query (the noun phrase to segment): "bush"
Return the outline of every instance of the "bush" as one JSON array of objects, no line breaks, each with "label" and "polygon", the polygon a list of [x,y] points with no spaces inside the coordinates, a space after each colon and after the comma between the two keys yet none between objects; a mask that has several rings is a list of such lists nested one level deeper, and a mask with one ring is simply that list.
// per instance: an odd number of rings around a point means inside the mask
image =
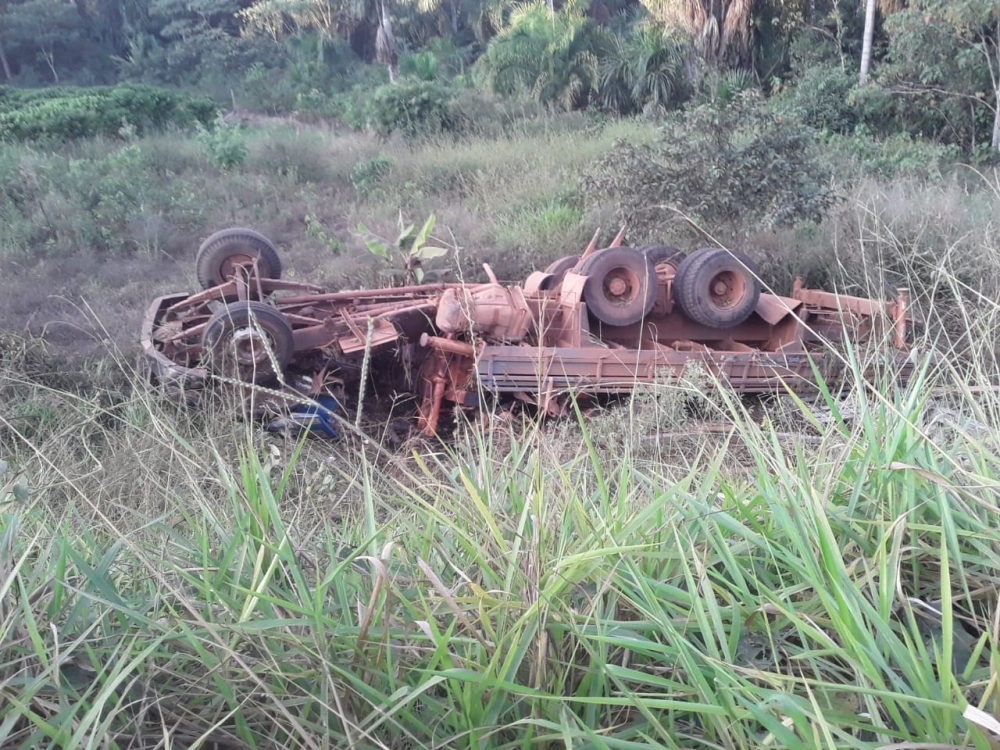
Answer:
[{"label": "bush", "polygon": [[[465,135],[472,135],[490,138],[509,137],[513,135],[527,136],[532,123],[551,124],[555,119],[545,107],[532,99],[519,99],[511,97],[501,97],[476,89],[462,89],[449,102],[448,107],[453,129]],[[582,113],[559,115],[560,123],[582,117]]]},{"label": "bush", "polygon": [[382,86],[376,90],[372,99],[372,125],[380,137],[387,137],[396,131],[409,138],[437,133],[452,129],[453,123],[448,105],[454,95],[450,89],[439,84],[427,81],[404,81],[392,85]]},{"label": "bush", "polygon": [[636,233],[632,239],[659,239],[671,224],[694,229],[700,238],[728,233],[728,240],[744,236],[761,228],[819,219],[833,198],[823,185],[830,177],[813,156],[810,130],[778,121],[762,107],[756,94],[740,94],[727,106],[705,104],[676,117],[657,143],[639,146],[621,141],[601,159],[583,182],[589,198],[596,203],[613,202],[619,218]]},{"label": "bush", "polygon": [[199,144],[212,163],[219,168],[227,170],[239,165],[245,161],[248,151],[245,134],[240,127],[229,126],[219,117],[213,129],[200,128],[197,138]]},{"label": "bush", "polygon": [[393,163],[392,157],[381,152],[373,158],[357,163],[352,170],[350,178],[352,184],[360,197],[368,197],[391,171]]},{"label": "bush", "polygon": [[309,132],[279,132],[275,138],[255,139],[249,143],[245,162],[247,170],[267,175],[277,175],[295,184],[320,183],[329,181],[331,177],[329,152],[321,138]]},{"label": "bush", "polygon": [[139,142],[131,143],[102,154],[106,145],[96,141],[91,149],[85,149],[78,157],[66,159],[57,156],[48,160],[40,177],[49,194],[43,199],[55,209],[48,212],[54,222],[47,229],[54,234],[55,248],[69,246],[77,252],[101,251],[123,256],[136,251],[149,252],[159,249],[170,234],[185,225],[199,224],[203,219],[204,199],[181,180],[161,179]]},{"label": "bush", "polygon": [[120,85],[112,87],[77,88],[68,87],[28,90],[0,87],[0,139],[26,141],[43,139],[60,141],[104,135],[116,136],[124,126],[140,133],[152,129],[162,129],[171,124],[186,126],[210,122],[218,108],[208,99],[183,97],[166,90],[144,85]]},{"label": "bush", "polygon": [[935,182],[940,181],[962,153],[957,145],[943,145],[915,138],[905,133],[899,133],[883,138],[872,137],[864,126],[860,126],[855,132],[849,135],[834,134],[825,139],[821,157],[840,177],[848,179],[856,175],[889,180],[914,177]]},{"label": "bush", "polygon": [[792,119],[820,130],[843,134],[851,132],[859,122],[859,110],[852,104],[851,95],[856,83],[856,75],[847,73],[839,67],[822,65],[805,69],[795,84],[772,100],[775,113],[784,118]]}]

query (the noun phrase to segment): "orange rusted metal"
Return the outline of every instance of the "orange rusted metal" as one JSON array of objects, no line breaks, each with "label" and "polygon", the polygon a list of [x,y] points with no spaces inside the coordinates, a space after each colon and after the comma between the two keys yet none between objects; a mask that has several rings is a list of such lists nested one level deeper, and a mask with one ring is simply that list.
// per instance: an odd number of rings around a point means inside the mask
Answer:
[{"label": "orange rusted metal", "polygon": [[[789,297],[760,293],[755,306],[739,324],[713,327],[691,320],[673,299],[677,262],[658,262],[654,274],[632,274],[641,283],[657,284],[648,295],[632,295],[626,304],[648,304],[638,324],[614,325],[595,317],[587,303],[588,277],[578,273],[582,259],[597,254],[597,233],[579,261],[555,284],[550,274],[532,273],[524,284],[501,284],[486,266],[487,284],[428,284],[382,289],[331,292],[320,286],[240,275],[218,286],[193,294],[175,294],[159,298],[151,304],[142,326],[141,341],[154,380],[173,384],[186,393],[203,390],[216,378],[205,338],[217,323],[220,307],[263,303],[279,311],[278,321],[287,327],[289,358],[272,386],[293,396],[315,397],[329,382],[348,383],[365,375],[402,384],[416,392],[419,403],[419,426],[426,435],[436,434],[448,403],[461,409],[478,407],[484,394],[536,403],[547,414],[564,413],[566,399],[573,395],[627,392],[638,385],[677,378],[694,363],[738,391],[814,390],[817,386],[813,365],[835,358],[830,349],[846,337],[856,343],[879,335],[895,347],[897,374],[905,379],[913,369],[907,355],[908,293],[900,288],[894,301],[886,302],[808,289],[797,276]],[[617,277],[603,279],[606,292],[614,297]],[[739,278],[739,288],[758,283],[752,275]],[[842,366],[825,369],[835,379]],[[611,245],[620,246],[624,229]]]}]

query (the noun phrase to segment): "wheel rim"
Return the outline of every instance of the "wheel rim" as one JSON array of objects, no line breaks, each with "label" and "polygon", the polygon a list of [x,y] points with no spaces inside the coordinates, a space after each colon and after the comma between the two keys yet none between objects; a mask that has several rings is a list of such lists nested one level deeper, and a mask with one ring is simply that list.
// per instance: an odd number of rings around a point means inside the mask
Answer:
[{"label": "wheel rim", "polygon": [[747,295],[747,283],[742,274],[732,270],[724,270],[714,275],[709,283],[709,300],[713,307],[720,310],[728,310],[740,304]]},{"label": "wheel rim", "polygon": [[270,356],[269,352],[274,352],[275,344],[273,337],[265,332],[249,328],[235,330],[230,338],[230,348],[234,355],[236,363],[241,367],[252,367],[265,363],[269,364]]},{"label": "wheel rim", "polygon": [[641,280],[636,272],[623,266],[611,269],[604,277],[602,285],[602,291],[606,300],[617,306],[627,306],[634,302],[638,297],[641,287]]}]

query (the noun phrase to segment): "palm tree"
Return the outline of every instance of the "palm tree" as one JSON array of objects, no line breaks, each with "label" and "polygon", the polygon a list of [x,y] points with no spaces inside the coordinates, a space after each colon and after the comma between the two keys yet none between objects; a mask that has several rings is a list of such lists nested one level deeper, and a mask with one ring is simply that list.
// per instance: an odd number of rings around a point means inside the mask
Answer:
[{"label": "palm tree", "polygon": [[601,44],[600,32],[572,3],[557,13],[552,13],[544,2],[520,5],[511,12],[509,25],[494,38],[477,64],[478,71],[487,86],[496,93],[506,95],[527,91],[537,102],[555,104],[567,110],[585,105],[598,86],[599,78],[598,50]]},{"label": "palm tree", "polygon": [[685,60],[686,44],[675,36],[667,33],[658,24],[644,23],[634,28],[626,37],[613,36],[610,50],[602,62],[600,84],[602,101],[605,106],[623,114],[640,111],[649,106],[665,108],[686,97],[688,85],[685,74]]},{"label": "palm tree", "polygon": [[681,14],[690,30],[699,41],[706,59],[713,63],[726,63],[745,68],[750,66],[752,55],[752,42],[751,23],[756,0],[681,0]]}]

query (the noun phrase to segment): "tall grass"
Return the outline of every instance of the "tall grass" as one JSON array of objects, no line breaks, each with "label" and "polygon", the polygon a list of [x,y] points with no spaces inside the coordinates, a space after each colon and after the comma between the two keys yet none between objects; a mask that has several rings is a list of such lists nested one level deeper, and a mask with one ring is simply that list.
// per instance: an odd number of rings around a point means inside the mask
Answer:
[{"label": "tall grass", "polygon": [[[788,397],[773,405],[774,420],[753,420],[744,402],[721,388],[685,394],[734,430],[697,435],[697,422],[683,423],[687,462],[678,468],[602,421],[581,417],[575,431],[529,424],[464,425],[450,442],[388,457],[359,442],[333,453],[326,444],[268,438],[209,414],[200,428],[142,390],[108,408],[57,391],[31,390],[15,372],[3,373],[2,389],[51,407],[45,426],[0,413],[0,643],[0,747],[712,747],[991,747],[987,731],[962,716],[968,705],[996,714],[998,522],[997,393],[975,391],[946,364],[925,363],[905,390],[884,382],[853,389],[853,402],[825,391],[817,404]],[[629,435],[651,434],[681,416],[645,393],[626,408]],[[136,503],[115,479],[114,456],[127,445]],[[307,487],[318,465],[326,475],[318,495]],[[860,354],[847,350],[855,377],[867,367]],[[944,386],[952,396],[947,409],[931,393]],[[347,499],[351,509],[338,520],[330,508]]]},{"label": "tall grass", "polygon": [[[840,289],[882,296],[906,285],[925,324],[915,356],[918,374],[904,390],[885,380],[859,385],[876,352],[841,351],[854,390],[803,400],[790,395],[750,404],[705,377],[656,387],[618,406],[557,424],[512,423],[488,414],[444,443],[415,443],[396,453],[352,436],[333,444],[267,435],[220,403],[192,413],[164,404],[120,362],[73,376],[17,340],[0,339],[0,747],[246,747],[927,748],[996,746],[982,714],[997,716],[998,465],[997,254],[991,209],[999,192],[902,183],[862,185],[815,237],[762,255],[768,280],[786,282],[792,254]],[[145,196],[261,228],[289,247],[296,273],[321,272],[320,250],[299,239],[298,217],[326,204],[325,232],[346,240],[357,218],[398,204],[415,213],[435,211],[474,260],[540,266],[535,240],[556,255],[582,214],[566,181],[616,135],[644,136],[641,126],[628,124],[593,131],[535,132],[529,137],[410,147],[322,134],[249,137],[247,163],[222,175],[204,171],[202,153],[165,135],[123,155],[149,165]],[[5,252],[23,252],[58,196],[30,177],[57,172],[63,156],[7,153],[9,173],[29,182],[0,238]],[[82,292],[116,314],[127,332],[150,291],[133,260],[105,266]],[[74,212],[52,214],[51,237],[74,237],[110,218],[126,227],[155,228],[141,200],[123,213],[96,203],[92,225],[63,225]],[[112,183],[128,184],[105,144],[93,143],[72,155]],[[385,150],[392,168],[361,195],[350,179],[354,167]],[[8,290],[7,304],[28,308],[38,295],[29,287]],[[178,276],[157,265],[156,285],[174,284]],[[505,238],[493,258],[480,251],[493,236]],[[101,348],[117,327],[102,313]]]}]

